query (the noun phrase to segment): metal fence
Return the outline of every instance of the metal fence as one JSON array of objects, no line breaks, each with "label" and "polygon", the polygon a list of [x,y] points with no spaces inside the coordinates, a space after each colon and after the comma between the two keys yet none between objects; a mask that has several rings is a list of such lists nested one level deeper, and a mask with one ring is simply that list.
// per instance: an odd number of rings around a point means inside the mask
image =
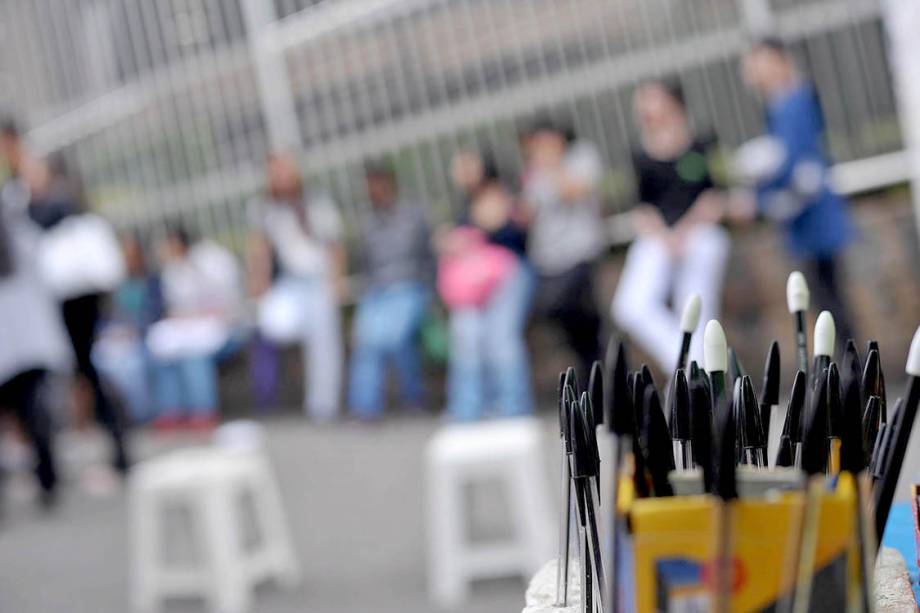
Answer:
[{"label": "metal fence", "polygon": [[297,150],[312,184],[330,191],[350,221],[362,210],[364,196],[361,170],[366,159],[387,156],[395,163],[403,188],[421,196],[442,219],[456,212],[447,176],[450,156],[459,145],[489,147],[513,170],[517,169],[517,132],[535,113],[550,112],[569,118],[580,136],[597,141],[609,167],[603,186],[606,206],[614,213],[632,203],[630,156],[635,140],[629,101],[635,82],[658,74],[681,78],[695,123],[731,147],[761,130],[761,109],[741,83],[737,62],[755,30],[772,27],[790,41],[807,73],[816,81],[827,118],[829,143],[836,160],[862,160],[902,149],[878,0],[0,0],[0,107],[16,111],[28,125],[30,140],[41,151],[63,150],[80,167],[94,204],[120,225],[152,227],[174,218],[238,245],[245,227],[244,202],[261,187],[262,159],[273,146]]}]

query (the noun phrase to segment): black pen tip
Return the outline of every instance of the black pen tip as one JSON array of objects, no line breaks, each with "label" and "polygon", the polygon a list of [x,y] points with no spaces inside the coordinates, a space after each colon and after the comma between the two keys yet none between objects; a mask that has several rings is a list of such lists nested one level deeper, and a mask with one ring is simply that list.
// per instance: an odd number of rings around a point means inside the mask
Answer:
[{"label": "black pen tip", "polygon": [[648,365],[643,363],[641,367],[641,372],[644,383],[644,385],[649,386],[655,387],[657,389],[654,378],[650,369]]},{"label": "black pen tip", "polygon": [[577,375],[575,368],[570,366],[566,371],[566,383],[572,387],[576,394],[576,395],[580,392],[580,388]]},{"label": "black pen tip", "polygon": [[782,434],[789,437],[790,441],[794,443],[798,443],[802,441],[802,419],[806,400],[807,384],[807,376],[800,369],[796,374],[794,378],[789,401],[787,407],[787,411]]},{"label": "black pen tip", "polygon": [[832,362],[828,368],[827,387],[828,435],[832,437],[841,438],[843,423],[843,410],[840,375],[836,364]]},{"label": "black pen tip", "polygon": [[594,416],[595,427],[604,424],[604,384],[603,367],[599,361],[594,361],[590,370],[588,384],[588,391]]},{"label": "black pen tip", "polygon": [[855,341],[851,338],[846,341],[841,362],[841,370],[843,374],[853,370],[859,371],[861,374],[862,367],[860,354]]},{"label": "black pen tip", "polygon": [[776,405],[779,403],[780,381],[781,375],[780,350],[778,341],[773,340],[770,346],[765,364],[764,373],[763,387],[761,391],[761,403],[765,405]]},{"label": "black pen tip", "polygon": [[672,392],[670,398],[670,431],[672,440],[691,440],[690,392],[688,380],[683,369],[677,369],[672,385]]},{"label": "black pen tip", "polygon": [[632,435],[635,429],[632,390],[632,377],[629,372],[625,343],[619,342],[612,356],[608,347],[608,357],[611,361],[608,370],[610,374],[609,385],[605,386],[605,392],[608,398],[605,409],[607,413],[605,417],[609,429],[617,436]]},{"label": "black pen tip", "polygon": [[766,438],[761,420],[761,416],[753,383],[750,376],[744,375],[741,380],[741,410],[735,414],[741,417],[741,422],[737,424],[742,448],[756,448],[766,450]]},{"label": "black pen tip", "polygon": [[673,492],[668,481],[668,473],[675,468],[671,441],[666,420],[663,413],[658,392],[653,386],[646,386],[644,401],[645,406],[642,438],[646,455],[645,460],[652,477],[653,486],[656,496],[671,496]]}]

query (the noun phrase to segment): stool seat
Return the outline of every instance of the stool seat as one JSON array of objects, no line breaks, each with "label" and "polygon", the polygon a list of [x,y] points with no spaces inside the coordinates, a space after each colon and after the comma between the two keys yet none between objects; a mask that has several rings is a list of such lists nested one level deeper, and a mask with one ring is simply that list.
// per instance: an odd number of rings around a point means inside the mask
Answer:
[{"label": "stool seat", "polygon": [[487,462],[525,452],[540,444],[542,435],[538,420],[528,417],[520,417],[473,424],[451,424],[438,431],[429,444],[428,451],[431,462]]},{"label": "stool seat", "polygon": [[[457,607],[468,596],[470,582],[474,579],[513,576],[529,577],[551,554],[553,525],[552,508],[545,477],[545,461],[540,422],[533,417],[518,417],[471,424],[453,424],[442,427],[428,443],[426,457],[429,591],[433,600],[442,607]],[[506,493],[513,534],[512,538],[472,542],[467,533],[464,496],[468,485],[499,480]]]},{"label": "stool seat", "polygon": [[[153,612],[166,596],[202,596],[210,602],[212,610],[222,613],[244,613],[249,610],[253,587],[260,581],[273,578],[290,587],[298,582],[300,571],[293,553],[276,482],[268,460],[262,452],[254,449],[245,451],[216,448],[201,448],[178,451],[140,464],[132,474],[130,482],[132,554],[132,605],[137,612]],[[193,530],[201,537],[195,541],[201,544],[200,563],[194,566],[170,567],[161,554],[167,505],[184,507],[191,517]],[[253,518],[260,541],[256,547],[244,547],[240,526],[240,500],[247,495],[252,501]]]}]

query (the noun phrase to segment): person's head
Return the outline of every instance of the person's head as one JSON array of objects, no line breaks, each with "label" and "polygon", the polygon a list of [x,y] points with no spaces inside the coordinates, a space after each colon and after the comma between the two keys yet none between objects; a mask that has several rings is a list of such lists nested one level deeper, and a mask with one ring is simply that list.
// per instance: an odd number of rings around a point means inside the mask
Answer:
[{"label": "person's head", "polygon": [[465,149],[457,152],[451,160],[451,176],[454,186],[465,194],[471,195],[485,182],[499,180],[499,174],[496,162],[490,153],[484,153],[471,149]]},{"label": "person's head", "polygon": [[558,164],[561,160],[570,141],[574,139],[574,135],[571,130],[567,129],[560,123],[547,116],[541,116],[536,118],[526,131],[526,158],[532,163],[538,166],[544,166]]},{"label": "person's head", "polygon": [[162,261],[169,262],[181,260],[185,258],[192,242],[188,231],[182,224],[172,224],[167,227],[160,245],[159,254]]},{"label": "person's head", "polygon": [[303,181],[297,161],[293,155],[287,152],[276,152],[268,155],[266,161],[266,188],[268,195],[272,200],[289,202],[302,199],[303,191]]},{"label": "person's head", "polygon": [[20,130],[16,121],[10,117],[5,117],[0,120],[0,155],[12,172],[18,172],[21,166],[23,154],[22,140]]},{"label": "person's head", "polygon": [[129,233],[122,236],[121,242],[122,252],[128,274],[133,277],[138,277],[146,274],[146,258],[140,236],[134,233]]},{"label": "person's head", "polygon": [[748,86],[764,96],[769,96],[786,88],[791,81],[795,78],[796,70],[794,59],[782,40],[770,37],[762,39],[754,44],[745,55],[742,61],[742,75]]},{"label": "person's head", "polygon": [[639,127],[643,132],[687,126],[687,115],[684,95],[682,87],[678,80],[650,80],[642,84],[636,89],[633,99],[634,114]]},{"label": "person's head", "polygon": [[365,170],[365,177],[367,193],[369,199],[373,207],[377,209],[388,208],[392,206],[396,200],[398,188],[395,173],[392,167],[385,163],[377,162],[368,165]]}]

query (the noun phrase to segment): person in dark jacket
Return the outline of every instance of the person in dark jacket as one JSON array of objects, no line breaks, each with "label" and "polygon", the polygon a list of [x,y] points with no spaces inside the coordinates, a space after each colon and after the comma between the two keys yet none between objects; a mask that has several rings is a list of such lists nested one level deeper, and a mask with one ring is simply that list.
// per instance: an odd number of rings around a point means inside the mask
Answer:
[{"label": "person in dark jacket", "polygon": [[808,278],[816,304],[834,315],[837,331],[841,338],[853,337],[850,312],[842,295],[842,256],[855,234],[847,203],[833,188],[829,179],[829,159],[824,142],[825,124],[815,89],[799,71],[792,56],[782,41],[768,37],[754,45],[743,59],[743,74],[749,86],[764,97],[766,133],[776,152],[775,163],[757,178],[755,184],[758,210],[781,226],[789,253]]}]

